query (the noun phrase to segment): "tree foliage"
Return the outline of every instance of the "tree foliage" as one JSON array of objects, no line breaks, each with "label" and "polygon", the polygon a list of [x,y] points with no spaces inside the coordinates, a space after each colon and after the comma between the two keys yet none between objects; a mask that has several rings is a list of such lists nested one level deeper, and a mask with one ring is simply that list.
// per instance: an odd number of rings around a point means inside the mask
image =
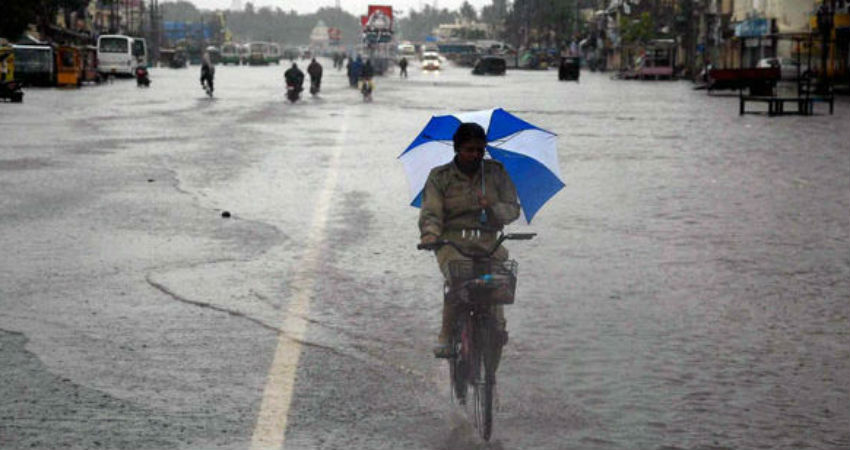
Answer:
[{"label": "tree foliage", "polygon": [[[341,28],[343,43],[352,44],[359,42],[361,30],[359,18],[339,9],[333,8],[322,8],[311,14],[300,15],[294,11],[284,11],[279,8],[262,7],[257,10],[252,3],[247,2],[243,11],[225,11],[226,22],[236,42],[262,41],[276,42],[286,45],[303,45],[309,43],[310,33],[321,19],[329,27]],[[197,10],[191,3],[182,1],[161,4],[164,21],[198,22],[203,21],[209,23],[218,22],[214,12]]]},{"label": "tree foliage", "polygon": [[469,2],[465,0],[461,6],[459,12],[460,16],[469,21],[476,21],[478,17],[477,11],[475,9]]},{"label": "tree foliage", "polygon": [[421,11],[411,10],[408,17],[403,18],[398,21],[398,27],[403,35],[404,39],[418,41],[423,41],[426,37],[431,35],[433,30],[441,24],[452,23],[460,16],[458,12],[445,9],[436,9],[426,4]]},{"label": "tree foliage", "polygon": [[578,32],[576,16],[578,0],[515,0],[511,9],[506,13],[505,26],[507,35],[518,45],[529,45],[536,44],[544,46],[558,46],[571,39],[574,34]]},{"label": "tree foliage", "polygon": [[622,42],[625,44],[645,44],[655,37],[655,25],[652,15],[648,12],[642,12],[637,19],[626,16],[622,16],[619,24]]}]

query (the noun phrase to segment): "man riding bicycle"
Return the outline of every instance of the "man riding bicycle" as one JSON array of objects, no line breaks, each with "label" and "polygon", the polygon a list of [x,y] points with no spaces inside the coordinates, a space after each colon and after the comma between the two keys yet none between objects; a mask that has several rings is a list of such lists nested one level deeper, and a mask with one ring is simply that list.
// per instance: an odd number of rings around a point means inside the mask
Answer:
[{"label": "man riding bicycle", "polygon": [[[421,243],[426,244],[442,240],[452,241],[469,253],[490,250],[498,238],[498,233],[506,225],[518,218],[520,209],[514,184],[500,162],[491,159],[483,160],[486,143],[486,134],[483,128],[475,123],[461,123],[453,137],[455,157],[450,163],[434,168],[430,173],[423,190],[419,223]],[[455,320],[455,306],[450,302],[443,302],[442,327],[433,353],[439,358],[452,357],[449,342]],[[446,279],[450,279],[449,264],[453,261],[468,259],[451,246],[442,246],[436,254],[439,267]],[[503,345],[507,340],[506,323],[502,305],[497,305],[494,310]],[[503,261],[508,259],[508,251],[501,246],[492,254],[493,259]]]},{"label": "man riding bicycle", "polygon": [[204,89],[208,89],[209,93],[213,91],[215,69],[208,52],[204,52],[202,59],[201,73],[200,78],[200,83]]}]

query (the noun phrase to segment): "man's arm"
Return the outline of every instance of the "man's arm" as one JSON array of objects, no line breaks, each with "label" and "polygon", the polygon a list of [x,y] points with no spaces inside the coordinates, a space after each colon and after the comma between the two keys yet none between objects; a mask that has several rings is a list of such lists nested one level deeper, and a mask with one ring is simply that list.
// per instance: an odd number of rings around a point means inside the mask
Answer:
[{"label": "man's arm", "polygon": [[420,237],[423,242],[432,242],[438,238],[442,233],[444,221],[444,194],[438,185],[432,172],[429,176],[422,193],[422,200],[419,221]]},{"label": "man's arm", "polygon": [[514,221],[519,217],[520,207],[517,196],[516,189],[510,177],[503,167],[499,165],[499,172],[497,186],[498,201],[489,208],[492,215],[501,225],[506,225]]}]

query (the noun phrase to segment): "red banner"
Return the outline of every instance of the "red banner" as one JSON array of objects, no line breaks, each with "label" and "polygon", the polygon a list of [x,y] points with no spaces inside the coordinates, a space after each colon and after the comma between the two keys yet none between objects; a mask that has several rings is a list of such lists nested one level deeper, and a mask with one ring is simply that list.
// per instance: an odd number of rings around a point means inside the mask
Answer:
[{"label": "red banner", "polygon": [[365,28],[375,31],[391,31],[393,27],[393,15],[392,6],[388,5],[368,5],[368,19]]},{"label": "red banner", "polygon": [[368,16],[366,15],[361,15],[360,20],[361,18],[361,28],[365,30],[367,26],[368,20]]}]

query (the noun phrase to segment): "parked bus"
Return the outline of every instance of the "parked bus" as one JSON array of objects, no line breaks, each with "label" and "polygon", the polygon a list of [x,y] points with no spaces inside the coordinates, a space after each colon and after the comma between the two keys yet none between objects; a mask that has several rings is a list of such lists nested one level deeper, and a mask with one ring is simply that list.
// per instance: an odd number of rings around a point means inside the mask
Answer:
[{"label": "parked bus", "polygon": [[275,43],[270,43],[267,45],[268,51],[266,57],[266,62],[269,63],[280,64],[281,54],[280,46]]},{"label": "parked bus", "polygon": [[233,43],[224,43],[221,48],[221,62],[223,65],[232,64],[239,65],[241,57],[240,56],[240,45]]},{"label": "parked bus", "polygon": [[249,46],[249,56],[248,63],[251,65],[264,65],[268,64],[266,57],[269,51],[268,48],[268,44],[264,42],[252,42],[248,44]]},{"label": "parked bus", "polygon": [[55,55],[53,47],[46,45],[13,45],[15,64],[14,74],[15,80],[25,85],[42,86],[53,86],[56,82],[56,74]]},{"label": "parked bus", "polygon": [[134,46],[134,39],[128,36],[122,35],[103,35],[98,38],[98,70],[103,74],[124,75],[133,76],[137,61],[135,53],[141,53],[139,44]]}]

